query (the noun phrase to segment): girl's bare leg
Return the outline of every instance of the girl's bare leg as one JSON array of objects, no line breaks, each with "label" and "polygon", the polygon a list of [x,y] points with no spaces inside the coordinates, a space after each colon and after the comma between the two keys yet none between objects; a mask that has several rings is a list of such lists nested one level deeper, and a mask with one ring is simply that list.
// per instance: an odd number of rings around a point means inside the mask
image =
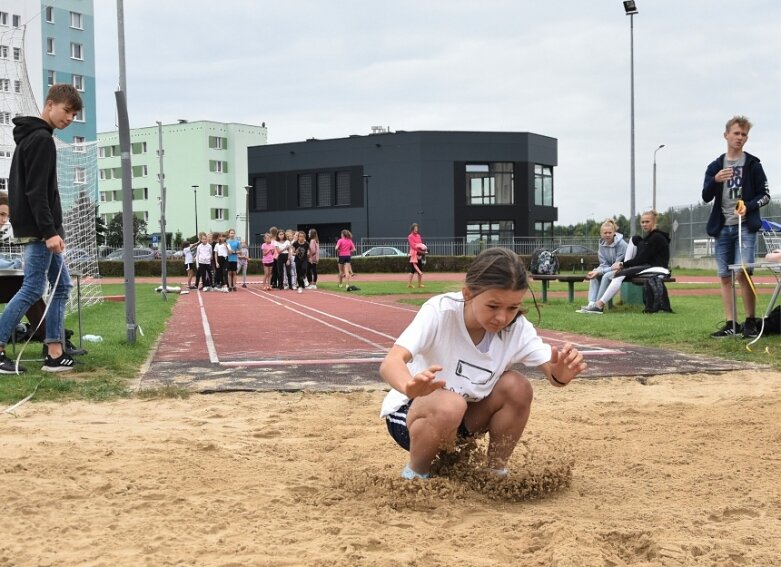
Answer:
[{"label": "girl's bare leg", "polygon": [[438,390],[427,395],[416,398],[407,415],[407,425],[410,436],[410,468],[420,474],[428,474],[433,461],[441,449],[451,445],[455,440],[458,428],[462,420],[467,407],[466,401],[459,395],[445,390]]},{"label": "girl's bare leg", "polygon": [[519,373],[511,370],[504,373],[500,378],[491,394],[480,402],[470,403],[465,416],[465,425],[470,432],[475,433],[486,431],[489,433],[488,466],[493,469],[504,469],[521,437],[529,417],[533,395],[533,389],[529,381]]}]

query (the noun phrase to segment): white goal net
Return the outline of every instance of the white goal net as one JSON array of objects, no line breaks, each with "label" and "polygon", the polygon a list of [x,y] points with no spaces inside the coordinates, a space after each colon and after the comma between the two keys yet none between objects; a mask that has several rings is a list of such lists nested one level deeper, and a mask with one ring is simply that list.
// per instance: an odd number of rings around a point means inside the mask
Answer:
[{"label": "white goal net", "polygon": [[[57,176],[63,211],[64,226],[66,234],[66,261],[73,280],[74,286],[68,306],[68,312],[75,311],[79,302],[82,307],[100,302],[102,298],[98,268],[98,250],[96,236],[96,216],[98,189],[97,180],[97,142],[78,144],[68,144],[55,137],[57,149]],[[24,54],[24,26],[17,28],[10,28],[0,34],[0,152],[1,166],[0,177],[7,179],[12,155],[15,148],[11,118],[18,116],[39,116],[40,112],[28,77]],[[13,259],[21,258],[23,248],[3,238],[0,242],[0,255]],[[13,225],[13,211],[10,211],[11,225]]]}]

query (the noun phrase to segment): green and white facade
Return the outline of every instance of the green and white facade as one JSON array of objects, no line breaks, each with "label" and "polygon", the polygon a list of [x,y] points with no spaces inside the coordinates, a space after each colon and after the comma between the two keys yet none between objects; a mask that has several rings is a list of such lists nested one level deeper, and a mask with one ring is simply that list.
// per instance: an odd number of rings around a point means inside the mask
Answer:
[{"label": "green and white facade", "polygon": [[[246,218],[248,174],[247,167],[247,147],[267,144],[267,130],[265,126],[206,121],[182,122],[162,126],[163,167],[166,195],[166,232],[174,234],[179,231],[185,239],[199,232],[226,231],[233,227],[242,239],[246,233]],[[156,126],[130,130],[133,201],[133,214],[147,222],[147,231],[150,235],[160,232],[161,209],[160,205],[161,189],[159,178],[161,165],[158,151],[160,147],[160,129]],[[98,168],[99,214],[106,223],[122,211],[122,174],[118,131],[98,133]]]},{"label": "green and white facade", "polygon": [[93,0],[0,0],[0,189],[6,190],[11,158],[14,148],[12,118],[21,115],[38,115],[50,86],[55,83],[69,83],[79,90],[85,107],[69,127],[54,134],[65,143],[78,145],[96,141],[95,51],[93,5]]}]

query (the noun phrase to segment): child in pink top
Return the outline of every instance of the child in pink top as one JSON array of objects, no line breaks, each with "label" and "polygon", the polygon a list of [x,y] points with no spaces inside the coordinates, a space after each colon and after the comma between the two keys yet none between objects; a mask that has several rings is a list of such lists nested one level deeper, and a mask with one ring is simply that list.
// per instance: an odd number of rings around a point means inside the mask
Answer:
[{"label": "child in pink top", "polygon": [[422,283],[422,270],[423,262],[420,261],[425,254],[426,248],[423,243],[421,234],[419,232],[419,224],[413,223],[410,228],[410,233],[408,236],[409,254],[410,258],[409,270],[410,274],[409,278],[408,287],[412,288],[413,275],[417,274],[418,280],[418,287],[425,287]]},{"label": "child in pink top", "polygon": [[341,238],[337,241],[335,249],[338,257],[339,275],[339,281],[338,286],[342,287],[343,280],[346,279],[346,287],[350,288],[350,280],[353,275],[351,267],[351,255],[356,249],[355,245],[352,239],[352,235],[349,230],[345,229],[341,231]]},{"label": "child in pink top", "polygon": [[270,290],[271,288],[270,284],[271,280],[272,271],[276,258],[276,248],[272,241],[272,236],[267,232],[264,236],[264,241],[261,248],[262,261],[264,272],[263,290]]}]

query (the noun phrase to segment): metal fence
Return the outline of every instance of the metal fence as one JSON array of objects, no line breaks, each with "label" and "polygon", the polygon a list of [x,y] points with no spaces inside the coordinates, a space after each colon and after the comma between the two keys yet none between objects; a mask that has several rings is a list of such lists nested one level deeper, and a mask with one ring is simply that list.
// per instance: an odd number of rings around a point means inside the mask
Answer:
[{"label": "metal fence", "polygon": [[[699,203],[695,205],[688,205],[670,208],[668,212],[671,226],[671,256],[681,258],[708,258],[714,256],[714,239],[707,235],[706,228],[712,205]],[[762,218],[781,223],[781,196],[771,196],[771,202],[760,210]],[[764,256],[768,251],[764,239],[759,237],[756,244],[756,256]]]},{"label": "metal fence", "polygon": [[[426,238],[425,242],[431,255],[444,256],[474,256],[484,249],[492,247],[503,247],[511,249],[520,255],[529,255],[538,248],[553,250],[566,246],[582,246],[594,251],[598,250],[599,237],[550,237],[546,238],[526,237],[517,237],[489,242],[481,241],[468,241],[462,238]],[[677,258],[708,258],[714,255],[714,240],[706,234],[706,227],[712,204],[699,203],[669,208],[666,212],[670,224],[671,246],[671,256]],[[363,254],[373,247],[394,247],[406,254],[408,250],[407,237],[364,238],[356,243],[357,255]],[[761,209],[762,218],[781,223],[781,196],[773,196],[770,203]],[[335,257],[335,243],[321,242],[321,257]],[[763,256],[768,252],[763,238],[757,238],[756,256]],[[249,246],[251,258],[261,258],[260,245]]]}]

